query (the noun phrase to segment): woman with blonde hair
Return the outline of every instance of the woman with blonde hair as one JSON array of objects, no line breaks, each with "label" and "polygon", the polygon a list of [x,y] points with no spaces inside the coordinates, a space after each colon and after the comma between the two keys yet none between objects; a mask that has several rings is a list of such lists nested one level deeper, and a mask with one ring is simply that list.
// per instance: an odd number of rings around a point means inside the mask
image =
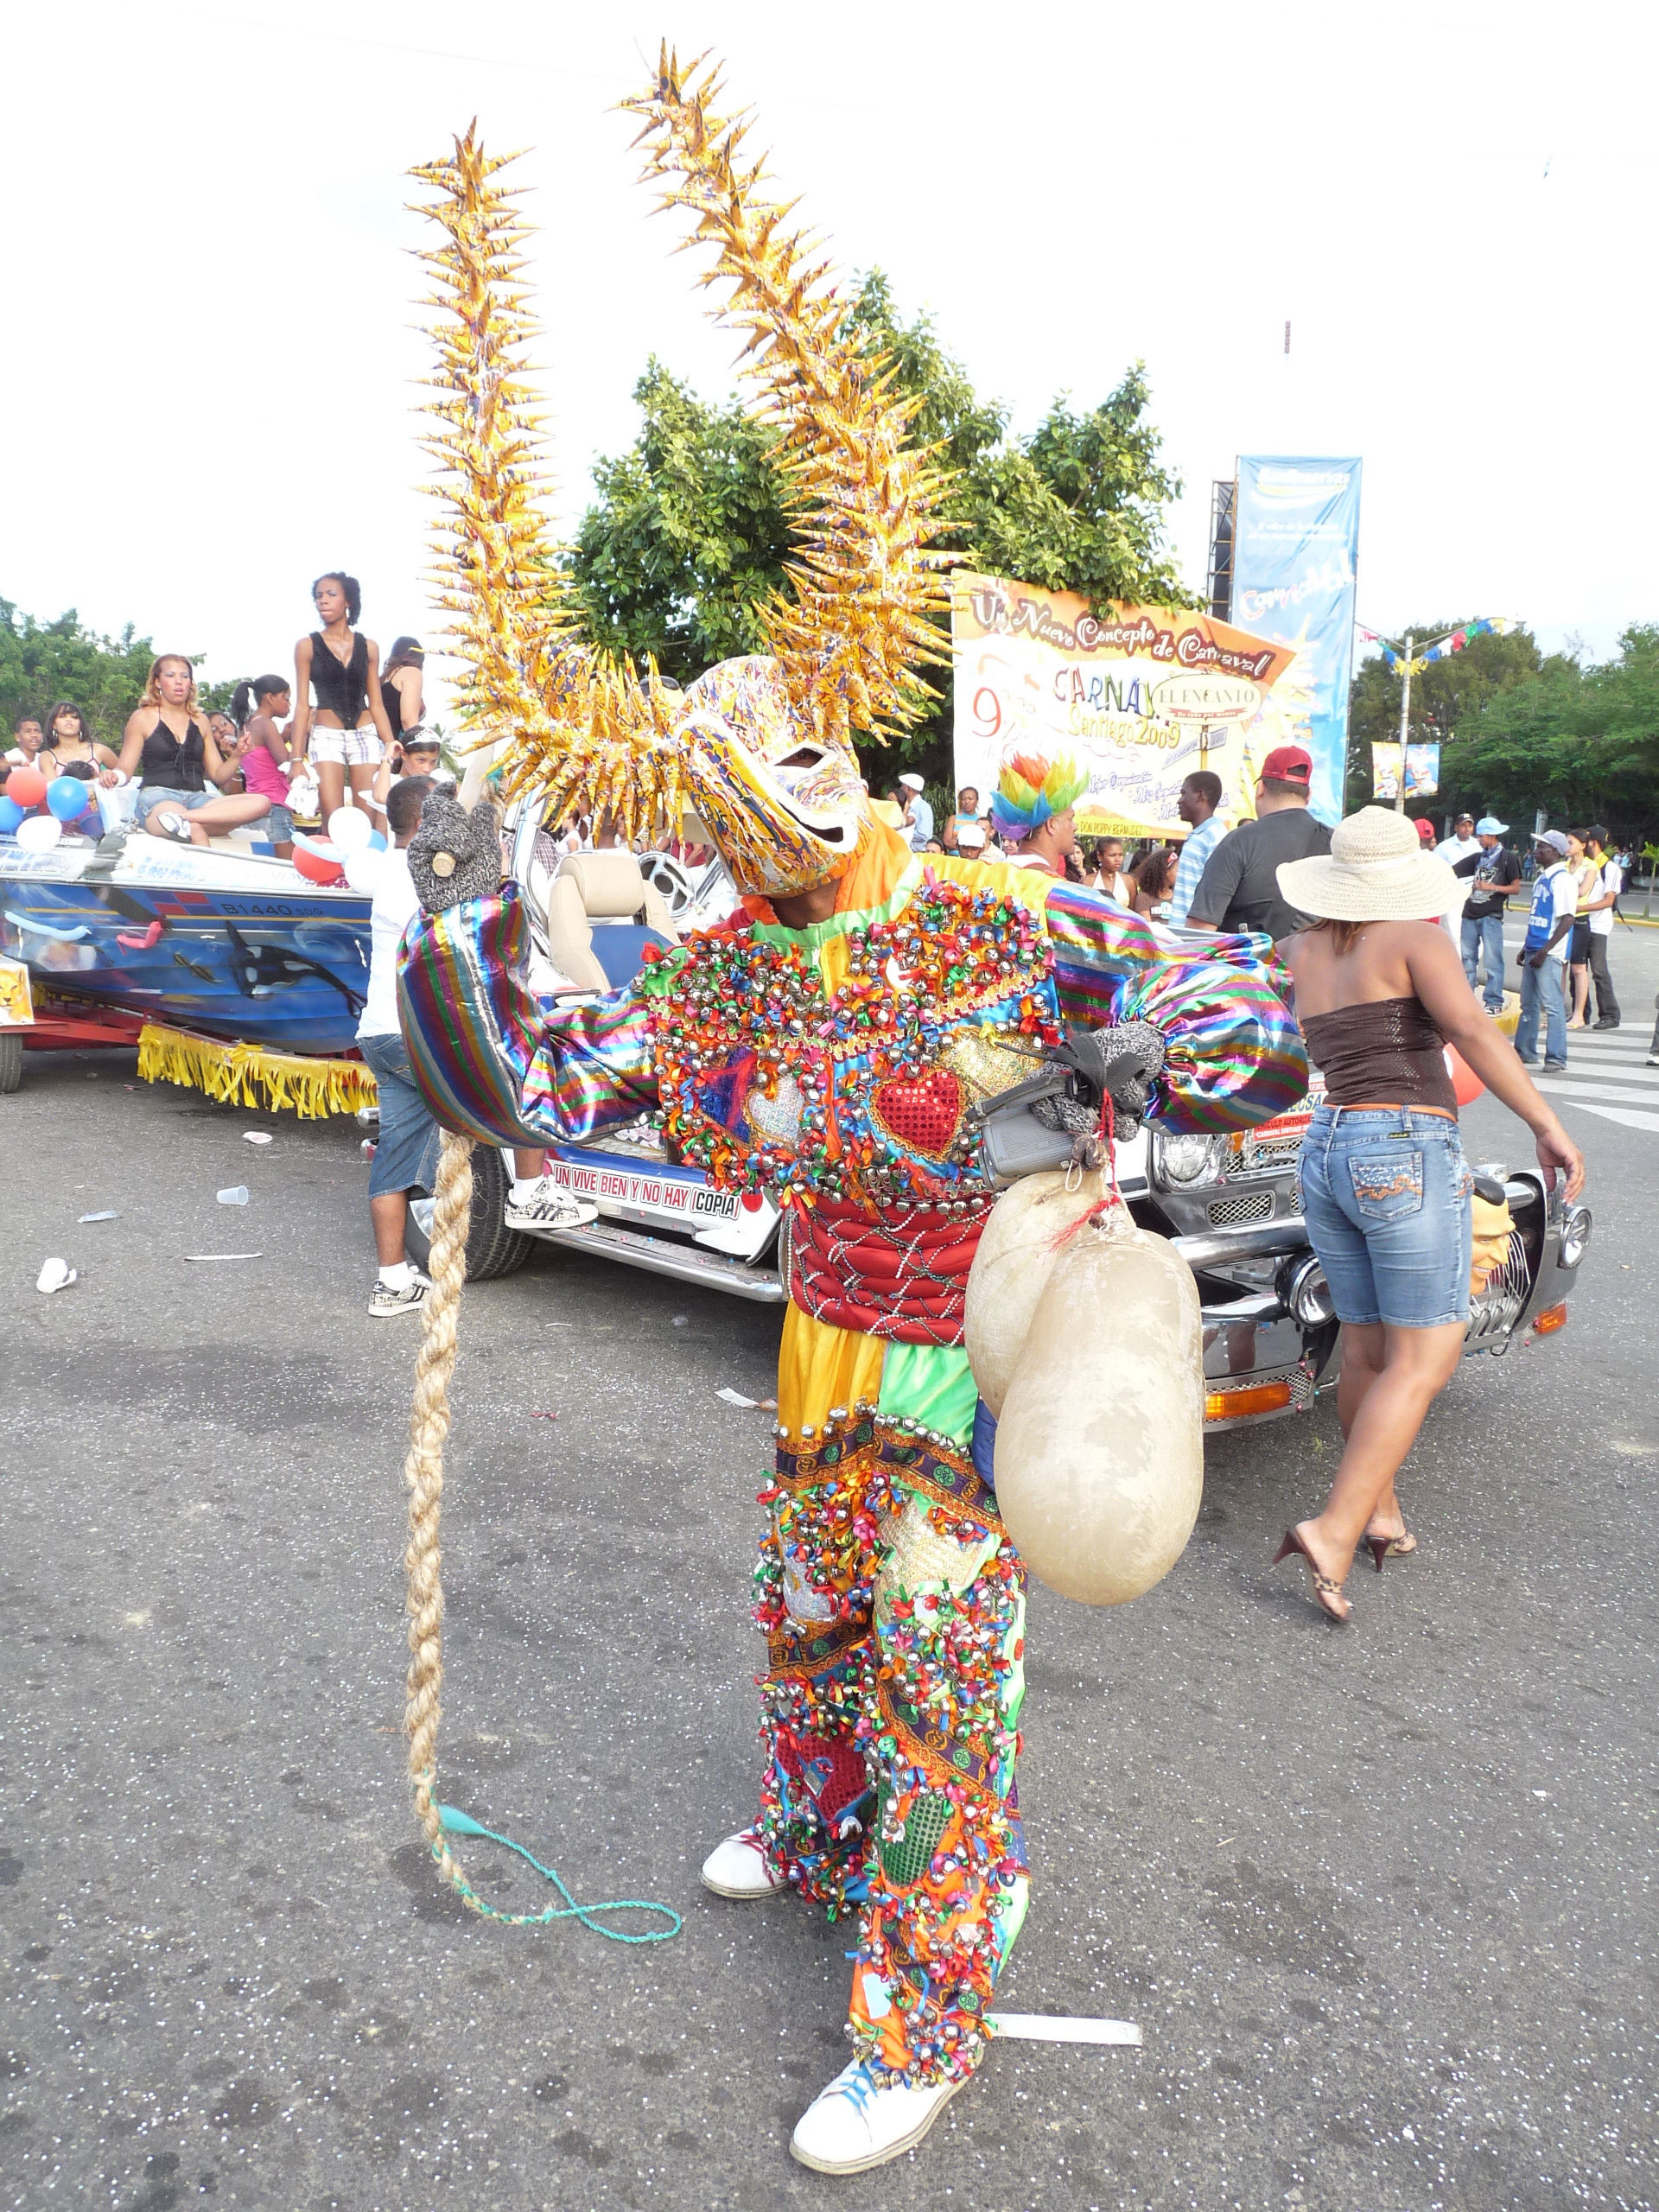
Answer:
[{"label": "woman with blonde hair", "polygon": [[270,810],[270,799],[256,794],[227,794],[220,788],[239,772],[236,755],[226,760],[220,752],[197,696],[193,664],[186,656],[162,654],[152,663],[143,699],[125,725],[119,765],[126,775],[142,781],[135,819],[149,835],[204,845],[213,835],[263,817]]},{"label": "woman with blonde hair", "polygon": [[1461,1359],[1470,1309],[1472,1179],[1461,1152],[1457,1104],[1443,1047],[1450,1042],[1495,1097],[1529,1125],[1548,1184],[1561,1172],[1567,1201],[1578,1197],[1585,1175],[1582,1155],[1471,988],[1440,918],[1459,881],[1446,861],[1421,850],[1413,823],[1390,809],[1370,805],[1337,826],[1328,852],[1277,865],[1282,899],[1313,922],[1279,946],[1292,975],[1309,1056],[1326,1081],[1302,1144],[1299,1180],[1309,1239],[1322,1265],[1342,1328],[1338,1408],[1345,1447],[1324,1509],[1287,1531],[1277,1558],[1300,1556],[1311,1573],[1315,1602],[1336,1622],[1351,1611],[1341,1587],[1363,1537],[1376,1564],[1412,1551],[1394,1483],[1431,1404]]},{"label": "woman with blonde hair", "polygon": [[315,766],[324,823],[344,804],[347,778],[353,794],[367,796],[392,734],[381,690],[377,645],[355,629],[361,610],[360,588],[355,578],[340,570],[320,575],[311,589],[321,626],[296,643],[291,751],[296,775],[308,757]]}]

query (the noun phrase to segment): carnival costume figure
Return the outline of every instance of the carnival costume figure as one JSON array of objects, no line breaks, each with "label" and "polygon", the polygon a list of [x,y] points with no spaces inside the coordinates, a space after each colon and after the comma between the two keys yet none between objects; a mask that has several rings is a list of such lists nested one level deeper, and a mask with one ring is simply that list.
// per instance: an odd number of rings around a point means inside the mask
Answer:
[{"label": "carnival costume figure", "polygon": [[[762,1898],[788,1886],[855,1927],[849,2068],[804,2116],[791,2147],[821,2171],[856,2171],[913,2144],[985,2054],[990,1995],[1026,1912],[1029,1885],[1014,1777],[1025,1675],[1025,1574],[997,1516],[985,1418],[963,1347],[963,1291],[992,1193],[981,1172],[976,1108],[1030,1075],[1064,1025],[1154,1024],[1165,1046],[1150,1111],[1171,1129],[1229,1130],[1268,1118],[1300,1093],[1306,1065],[1260,940],[1211,938],[1198,955],[1094,894],[1018,866],[913,854],[868,811],[851,734],[878,743],[925,709],[922,664],[938,658],[940,480],[906,440],[912,410],[847,331],[841,299],[740,156],[741,128],[709,112],[713,87],[665,58],[639,111],[652,173],[711,246],[779,441],[796,535],[793,595],[763,610],[769,653],[721,664],[681,693],[586,647],[542,536],[520,366],[517,223],[472,137],[425,171],[450,241],[429,257],[443,285],[439,454],[449,474],[448,601],[468,663],[466,705],[475,723],[513,729],[512,782],[558,817],[576,802],[610,812],[626,836],[697,815],[744,897],[731,922],[661,954],[623,991],[546,1011],[525,985],[530,929],[518,888],[500,887],[494,821],[431,803],[410,857],[429,912],[405,948],[401,1009],[416,1079],[444,1128],[495,1146],[581,1141],[656,1111],[670,1148],[727,1192],[764,1194],[783,1207],[788,1297],[754,1610],[768,1645],[758,1817],[711,1854],[703,1878],[722,1897]],[[1023,772],[1035,811],[1049,772]]]}]

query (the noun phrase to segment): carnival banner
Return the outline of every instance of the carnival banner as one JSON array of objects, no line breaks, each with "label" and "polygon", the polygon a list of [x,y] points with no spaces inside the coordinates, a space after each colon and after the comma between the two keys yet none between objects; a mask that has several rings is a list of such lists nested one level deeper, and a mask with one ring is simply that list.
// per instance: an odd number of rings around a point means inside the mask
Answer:
[{"label": "carnival banner", "polygon": [[1255,760],[1283,737],[1274,707],[1274,687],[1292,664],[1291,651],[1192,610],[1111,603],[1099,614],[1079,595],[967,572],[952,576],[955,784],[976,788],[986,802],[1004,764],[1016,755],[1069,756],[1088,774],[1089,785],[1075,812],[1084,835],[1185,836],[1176,803],[1182,781],[1197,769],[1212,770],[1223,783],[1222,810],[1232,818],[1254,813]]},{"label": "carnival banner", "polygon": [[[1405,798],[1431,798],[1439,792],[1440,746],[1437,743],[1409,743],[1405,749]],[[1394,805],[1400,796],[1401,746],[1397,741],[1374,741],[1371,747],[1374,797],[1380,803]]]},{"label": "carnival banner", "polygon": [[1313,758],[1311,810],[1332,825],[1342,818],[1351,666],[1361,460],[1240,457],[1235,507],[1232,612],[1241,623],[1293,651],[1295,663],[1281,692],[1297,707],[1298,727],[1292,735]]}]

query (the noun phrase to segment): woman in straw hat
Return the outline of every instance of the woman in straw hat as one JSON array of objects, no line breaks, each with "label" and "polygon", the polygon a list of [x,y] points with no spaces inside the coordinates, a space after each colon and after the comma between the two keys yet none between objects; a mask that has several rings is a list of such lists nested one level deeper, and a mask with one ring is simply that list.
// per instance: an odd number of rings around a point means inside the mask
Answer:
[{"label": "woman in straw hat", "polygon": [[1298,1008],[1310,1056],[1327,1084],[1303,1144],[1300,1177],[1309,1237],[1324,1267],[1344,1332],[1337,1400],[1346,1448],[1322,1513],[1290,1529],[1276,1558],[1299,1554],[1310,1568],[1316,1601],[1338,1622],[1351,1610],[1341,1589],[1363,1535],[1376,1562],[1413,1550],[1395,1492],[1395,1478],[1432,1402],[1459,1364],[1469,1314],[1471,1248],[1471,1177],[1463,1160],[1453,1090],[1442,1047],[1450,1042],[1495,1096],[1529,1124],[1545,1173],[1563,1170],[1569,1200],[1584,1185],[1583,1157],[1469,987],[1453,944],[1438,922],[1459,889],[1451,865],[1421,849],[1413,822],[1390,810],[1369,805],[1337,827],[1329,853],[1280,864],[1276,876],[1286,900],[1314,920],[1281,948],[1294,976]]}]

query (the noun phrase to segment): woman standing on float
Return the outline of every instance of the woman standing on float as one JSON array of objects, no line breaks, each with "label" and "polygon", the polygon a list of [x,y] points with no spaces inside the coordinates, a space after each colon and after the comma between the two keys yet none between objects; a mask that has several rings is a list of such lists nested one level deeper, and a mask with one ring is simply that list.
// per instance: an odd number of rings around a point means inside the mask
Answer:
[{"label": "woman standing on float", "polygon": [[353,793],[367,793],[392,734],[381,694],[377,645],[355,629],[362,607],[357,579],[337,570],[318,576],[311,590],[321,626],[296,644],[295,721],[291,742],[295,773],[308,755],[315,766],[323,823],[344,804],[347,776]]}]

